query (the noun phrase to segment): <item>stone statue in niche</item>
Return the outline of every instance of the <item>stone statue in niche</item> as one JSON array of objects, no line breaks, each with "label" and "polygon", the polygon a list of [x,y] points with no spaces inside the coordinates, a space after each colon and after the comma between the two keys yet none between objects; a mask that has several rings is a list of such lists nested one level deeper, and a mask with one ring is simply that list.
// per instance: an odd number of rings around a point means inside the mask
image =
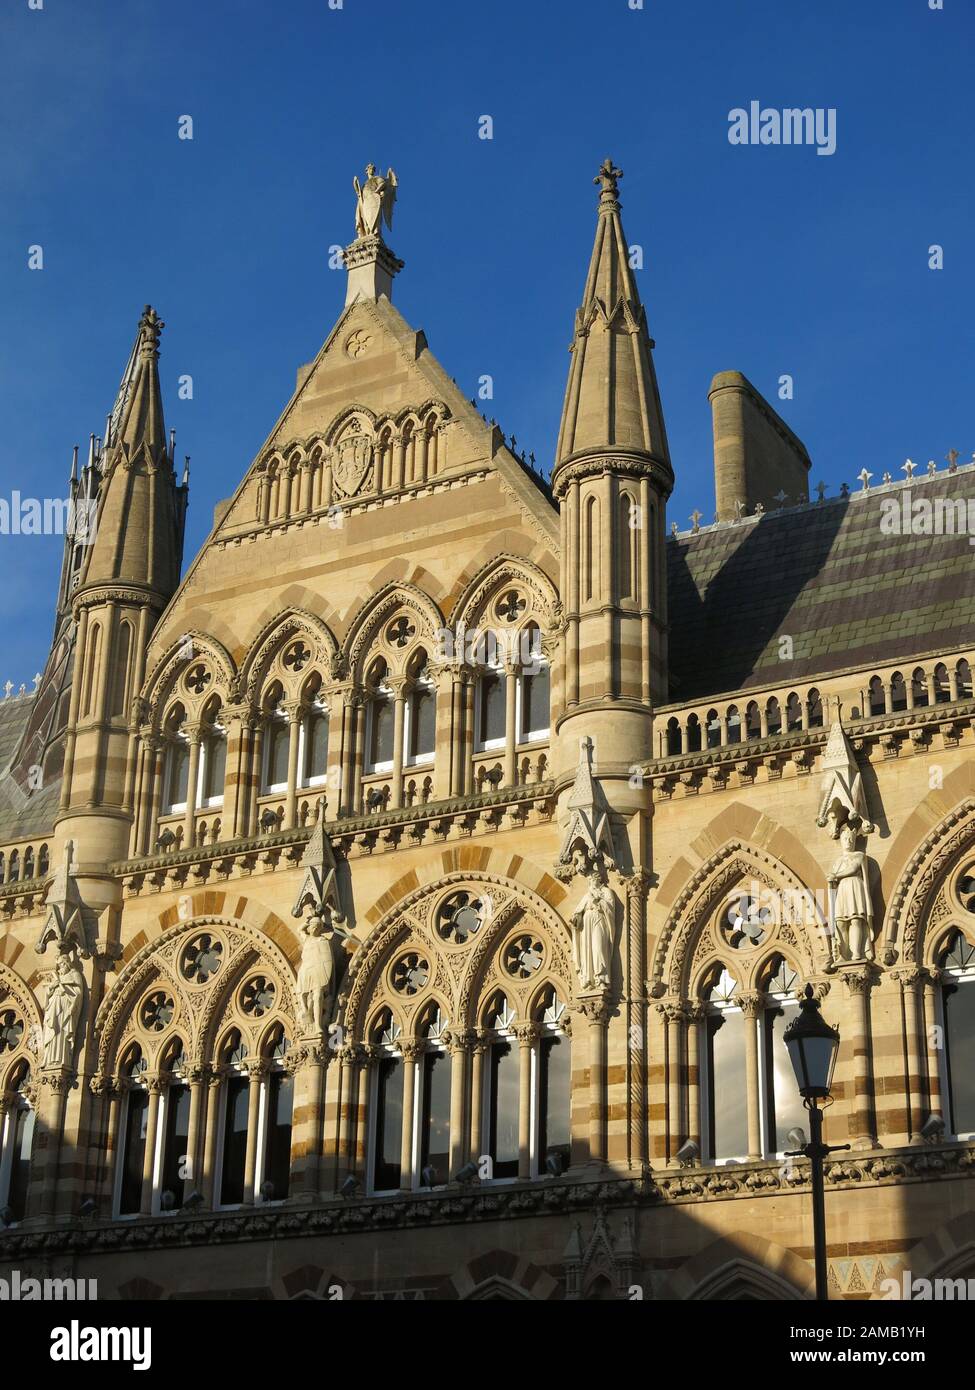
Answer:
[{"label": "stone statue in niche", "polygon": [[611,977],[615,915],[615,900],[611,890],[601,877],[598,864],[593,863],[587,875],[588,889],[572,918],[573,938],[573,957],[583,991],[606,989],[609,985]]},{"label": "stone statue in niche", "polygon": [[857,829],[848,821],[840,829],[839,836],[842,852],[831,867],[828,878],[830,903],[830,920],[833,931],[830,941],[833,958],[845,961],[872,961],[874,957],[873,912],[866,854],[857,848]]},{"label": "stone statue in niche", "polygon": [[296,987],[299,1021],[303,1032],[323,1032],[329,1020],[333,1002],[335,967],[332,943],[334,928],[330,914],[312,911],[300,929],[304,937]]},{"label": "stone statue in niche", "polygon": [[58,953],[48,989],[43,1022],[42,1041],[43,1067],[48,1068],[65,1068],[73,1065],[76,1038],[84,1000],[84,978],[76,948],[72,946]]}]

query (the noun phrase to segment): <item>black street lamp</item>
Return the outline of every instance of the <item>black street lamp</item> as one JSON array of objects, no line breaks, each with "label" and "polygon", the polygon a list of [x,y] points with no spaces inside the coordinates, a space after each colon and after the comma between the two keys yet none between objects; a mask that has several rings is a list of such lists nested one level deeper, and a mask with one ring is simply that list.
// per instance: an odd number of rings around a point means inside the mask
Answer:
[{"label": "black street lamp", "polygon": [[798,1014],[784,1031],[783,1040],[787,1046],[801,1096],[810,1116],[810,1142],[788,1156],[805,1156],[811,1160],[816,1298],[820,1301],[828,1301],[823,1159],[832,1151],[850,1148],[849,1144],[828,1146],[822,1142],[823,1110],[833,1102],[830,1093],[834,1067],[839,1046],[839,1033],[824,1022],[811,985],[807,983]]}]

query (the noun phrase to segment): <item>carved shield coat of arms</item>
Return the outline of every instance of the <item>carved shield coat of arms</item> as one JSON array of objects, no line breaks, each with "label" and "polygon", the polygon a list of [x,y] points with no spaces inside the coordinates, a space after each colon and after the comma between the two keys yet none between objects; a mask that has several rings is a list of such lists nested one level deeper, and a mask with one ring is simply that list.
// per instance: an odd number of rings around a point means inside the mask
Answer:
[{"label": "carved shield coat of arms", "polygon": [[365,434],[358,433],[348,435],[336,444],[333,462],[333,477],[340,489],[347,495],[354,495],[361,487],[372,461],[373,447],[372,440]]}]

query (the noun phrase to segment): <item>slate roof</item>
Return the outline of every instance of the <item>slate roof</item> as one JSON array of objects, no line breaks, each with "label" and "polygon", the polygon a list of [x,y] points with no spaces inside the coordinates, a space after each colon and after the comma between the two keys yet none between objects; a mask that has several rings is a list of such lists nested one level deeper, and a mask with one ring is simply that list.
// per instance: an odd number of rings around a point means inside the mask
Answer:
[{"label": "slate roof", "polygon": [[34,698],[32,694],[0,699],[0,842],[50,834],[59,803],[61,782],[59,778],[27,795],[8,772],[26,726]]},{"label": "slate roof", "polygon": [[[910,495],[909,501],[975,498],[975,464],[950,473],[945,470],[839,498],[709,527],[668,540],[671,702],[678,703],[761,686],[809,681],[852,667],[879,665],[972,643],[975,638],[975,550],[967,534],[918,535],[881,533],[882,500]],[[779,637],[791,637],[794,658],[786,664],[779,658]]]}]

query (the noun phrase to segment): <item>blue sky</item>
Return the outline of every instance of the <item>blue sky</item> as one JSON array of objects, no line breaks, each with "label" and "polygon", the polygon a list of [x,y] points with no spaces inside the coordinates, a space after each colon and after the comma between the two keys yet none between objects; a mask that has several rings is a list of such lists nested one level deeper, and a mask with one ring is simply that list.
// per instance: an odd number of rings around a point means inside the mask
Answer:
[{"label": "blue sky", "polygon": [[[975,448],[971,417],[973,181],[972,6],[957,0],[931,12],[928,0],[668,0],[649,0],[635,12],[626,0],[409,0],[232,0],[45,0],[41,11],[6,0],[0,21],[0,495],[62,496],[72,447],[103,428],[144,302],[152,302],[166,322],[161,363],[168,421],[193,461],[186,562],[208,533],[214,503],[234,489],[291,393],[297,366],[312,357],[342,309],[345,272],[328,270],[328,247],[353,236],[352,176],[369,160],[396,168],[401,184],[391,245],[406,262],[393,298],[469,396],[485,372],[496,382],[491,414],[550,467],[568,362],[567,348],[591,245],[596,197],[591,177],[607,152],[624,171],[621,194],[627,238],[645,249],[641,274],[677,481],[670,514],[684,529],[692,509],[714,510],[708,384],[716,370],[742,369],[804,440],[830,493],[865,467],[874,473]],[[46,656],[60,553],[59,539],[0,537],[6,637],[0,680],[28,681]],[[835,107],[838,150],[730,145],[727,113],[755,99],[769,107]],[[176,378],[193,374],[194,400],[176,400]],[[795,400],[777,401],[781,374],[795,377]],[[27,270],[28,246],[44,246],[44,270]],[[944,270],[928,269],[929,245],[944,246]],[[176,138],[182,114],[194,117],[193,142]],[[478,117],[493,116],[494,140],[478,140]]]}]

